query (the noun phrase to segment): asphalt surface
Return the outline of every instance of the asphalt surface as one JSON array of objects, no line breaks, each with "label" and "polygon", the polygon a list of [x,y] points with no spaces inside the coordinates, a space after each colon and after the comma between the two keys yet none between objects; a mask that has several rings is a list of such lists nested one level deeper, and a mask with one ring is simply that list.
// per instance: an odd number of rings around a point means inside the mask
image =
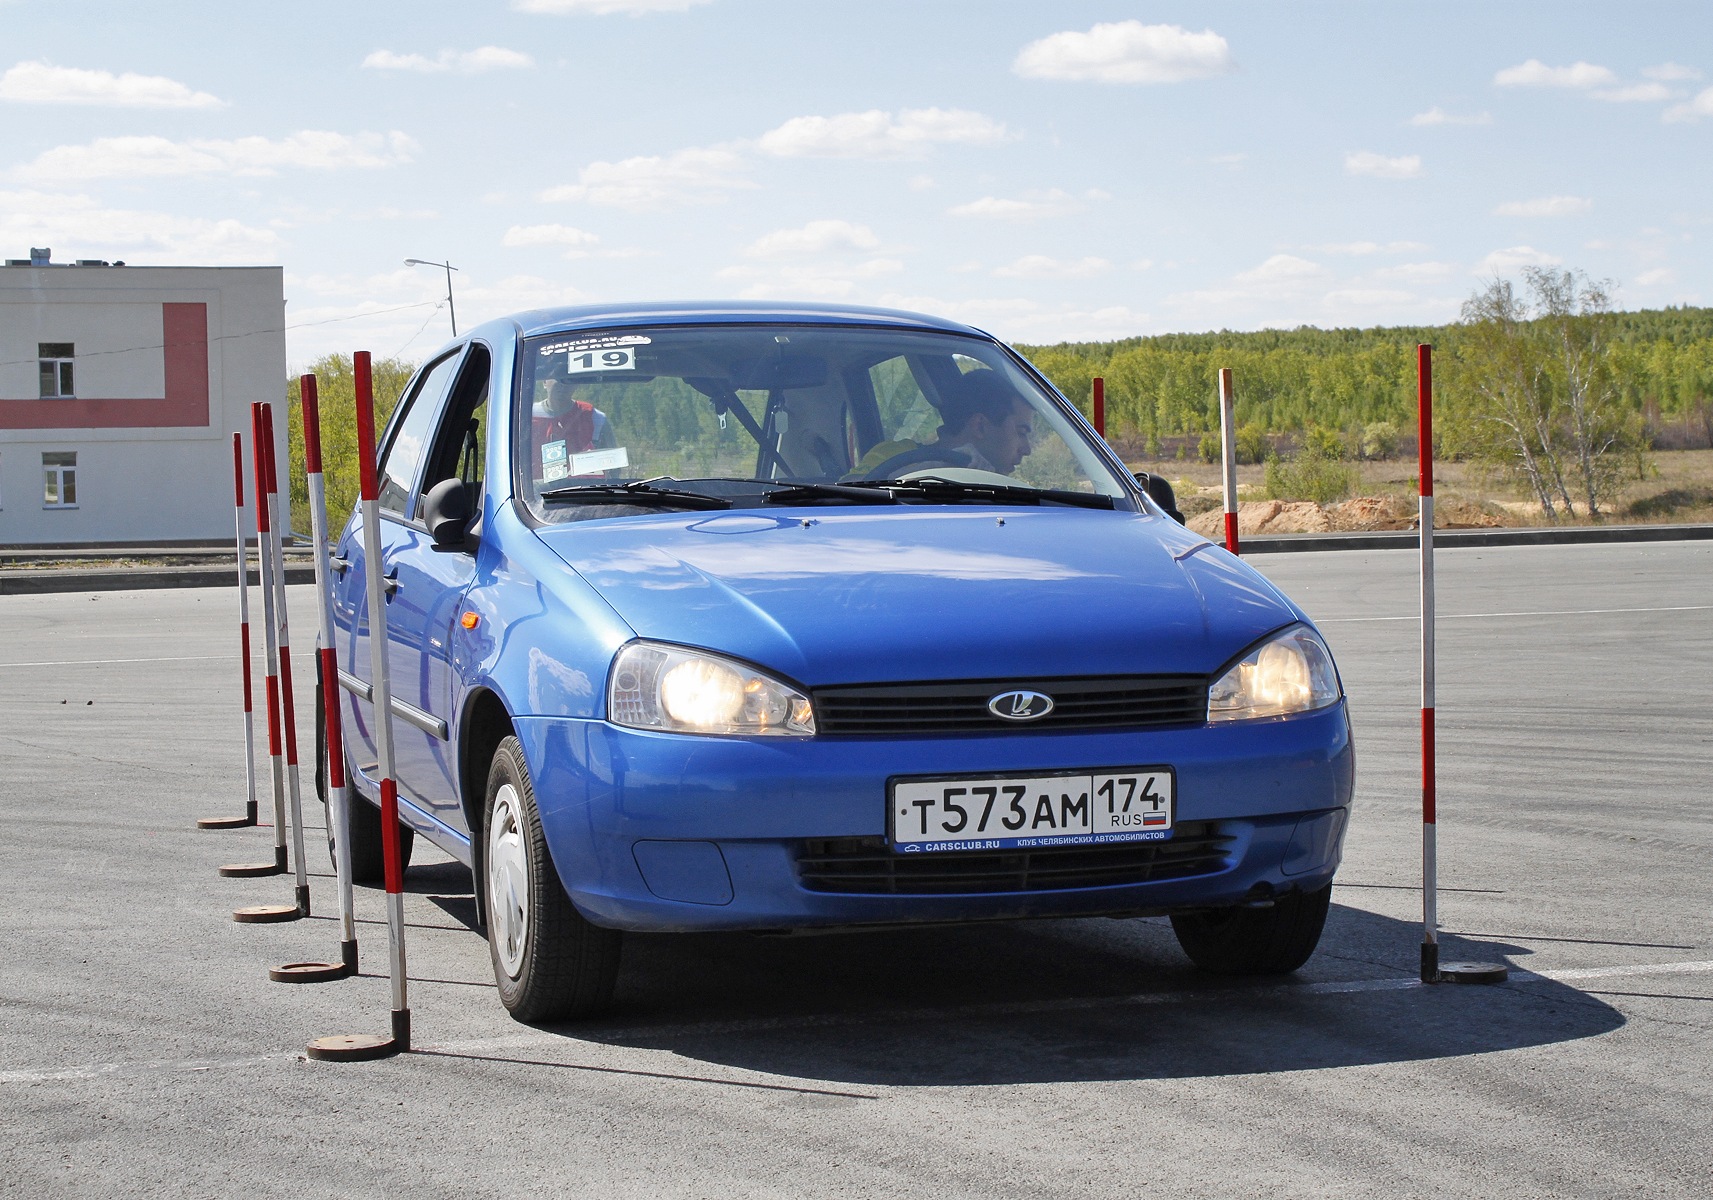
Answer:
[{"label": "asphalt surface", "polygon": [[[1713,1188],[1713,883],[1709,785],[1713,772],[1713,542],[1443,550],[1440,556],[1441,904],[1447,957],[1509,961],[1514,979],[1498,988],[1415,985],[1420,936],[1415,556],[1396,552],[1273,555],[1256,560],[1322,623],[1346,678],[1358,734],[1358,806],[1322,951],[1288,982],[1229,983],[1193,971],[1162,921],[1072,921],[799,938],[631,938],[615,1015],[597,1024],[537,1029],[513,1023],[498,1005],[464,870],[429,851],[406,879],[416,1054],[357,1066],[305,1060],[311,1037],[387,1029],[386,946],[380,893],[359,889],[364,975],[328,985],[271,984],[269,966],[337,954],[334,892],[319,845],[309,854],[317,915],[289,925],[236,925],[232,908],[290,899],[289,878],[223,880],[217,864],[267,856],[272,831],[197,832],[193,820],[242,808],[233,594],[216,589],[0,597],[0,1195],[492,1196],[1587,1196],[1706,1197]],[[310,589],[291,589],[300,647],[313,641]],[[298,651],[299,712],[308,712],[310,660]]]}]

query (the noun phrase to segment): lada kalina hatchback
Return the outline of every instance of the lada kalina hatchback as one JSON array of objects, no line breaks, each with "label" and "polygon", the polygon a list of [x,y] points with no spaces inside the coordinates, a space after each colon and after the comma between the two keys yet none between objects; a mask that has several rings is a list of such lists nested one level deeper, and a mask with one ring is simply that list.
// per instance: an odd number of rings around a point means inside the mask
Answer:
[{"label": "lada kalina hatchback", "polygon": [[1080,416],[1027,361],[985,333],[927,316],[852,307],[719,304],[638,305],[529,312],[484,324],[432,358],[404,391],[381,443],[381,563],[365,562],[358,516],[342,532],[335,590],[348,754],[359,793],[350,836],[358,878],[380,875],[366,572],[383,572],[401,822],[470,867],[502,1002],[520,1020],[588,1015],[611,997],[624,931],[789,930],[1064,916],[1167,914],[1188,957],[1209,971],[1268,974],[1298,969],[1319,940],[1351,802],[1354,757],[1340,680],[1325,644],[1303,612],[1245,563],[1174,521]]}]

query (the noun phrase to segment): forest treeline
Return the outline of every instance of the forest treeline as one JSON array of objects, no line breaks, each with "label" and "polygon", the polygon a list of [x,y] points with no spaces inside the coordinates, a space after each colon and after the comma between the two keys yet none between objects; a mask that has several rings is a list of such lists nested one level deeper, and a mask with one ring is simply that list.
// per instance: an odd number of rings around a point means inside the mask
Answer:
[{"label": "forest treeline", "polygon": [[[1239,422],[1254,447],[1264,438],[1297,441],[1313,431],[1341,431],[1361,440],[1359,430],[1375,425],[1391,431],[1408,442],[1416,418],[1416,344],[1434,345],[1440,393],[1454,406],[1468,373],[1457,369],[1485,350],[1467,322],[1439,326],[1276,330],[1161,335],[1116,341],[1018,346],[1068,397],[1089,412],[1093,377],[1105,378],[1108,437],[1128,453],[1172,456],[1186,447],[1193,455],[1202,435],[1220,429],[1215,383],[1220,367],[1234,369]],[[1619,404],[1641,422],[1652,445],[1713,445],[1713,308],[1675,307],[1606,315],[1610,360]]]}]

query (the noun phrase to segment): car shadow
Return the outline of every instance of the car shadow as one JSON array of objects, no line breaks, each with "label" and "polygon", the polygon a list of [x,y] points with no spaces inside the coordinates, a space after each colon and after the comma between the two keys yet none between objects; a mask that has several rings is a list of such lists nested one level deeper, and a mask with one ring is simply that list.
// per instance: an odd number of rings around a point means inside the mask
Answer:
[{"label": "car shadow", "polygon": [[[1216,1076],[1406,1062],[1501,1051],[1597,1036],[1625,1023],[1616,1009],[1573,988],[1543,980],[1494,987],[1414,985],[1420,926],[1335,904],[1320,950],[1302,972],[1284,979],[1231,979],[1209,975],[1188,964],[1164,920],[1066,920],[770,938],[750,935],[630,936],[612,1015],[604,1020],[543,1027],[583,1041],[668,1050],[684,1058],[787,1077],[872,1085],[980,1085]],[[1448,938],[1443,958],[1512,961],[1530,951],[1504,942]]]}]

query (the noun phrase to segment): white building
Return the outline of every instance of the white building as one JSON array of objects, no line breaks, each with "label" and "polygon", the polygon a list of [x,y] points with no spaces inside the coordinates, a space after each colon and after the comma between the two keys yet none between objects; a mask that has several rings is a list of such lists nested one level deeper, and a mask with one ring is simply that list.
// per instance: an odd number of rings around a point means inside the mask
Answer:
[{"label": "white building", "polygon": [[0,272],[0,545],[159,544],[231,540],[234,530],[231,434],[243,433],[247,504],[252,501],[251,402],[273,402],[283,527],[290,530],[286,439],[283,269],[279,267],[136,267],[93,261],[51,265],[48,251],[33,250],[30,259],[8,260]]}]

